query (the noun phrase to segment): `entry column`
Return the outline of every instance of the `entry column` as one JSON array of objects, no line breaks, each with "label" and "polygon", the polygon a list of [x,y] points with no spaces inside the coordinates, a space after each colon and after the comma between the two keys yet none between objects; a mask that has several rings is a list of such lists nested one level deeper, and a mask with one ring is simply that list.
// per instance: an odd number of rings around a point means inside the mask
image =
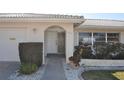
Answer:
[{"label": "entry column", "polygon": [[73,29],[71,30],[66,31],[66,62],[68,63],[69,62],[68,58],[73,55],[74,47],[74,34]]}]

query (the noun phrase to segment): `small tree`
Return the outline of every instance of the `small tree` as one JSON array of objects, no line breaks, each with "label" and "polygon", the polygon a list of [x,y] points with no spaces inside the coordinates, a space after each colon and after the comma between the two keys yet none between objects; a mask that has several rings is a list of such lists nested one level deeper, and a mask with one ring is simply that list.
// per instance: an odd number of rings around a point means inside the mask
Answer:
[{"label": "small tree", "polygon": [[80,60],[81,56],[81,52],[79,47],[77,47],[73,54],[73,56],[69,57],[69,61],[71,61],[74,65],[76,67],[80,66],[79,65]]}]

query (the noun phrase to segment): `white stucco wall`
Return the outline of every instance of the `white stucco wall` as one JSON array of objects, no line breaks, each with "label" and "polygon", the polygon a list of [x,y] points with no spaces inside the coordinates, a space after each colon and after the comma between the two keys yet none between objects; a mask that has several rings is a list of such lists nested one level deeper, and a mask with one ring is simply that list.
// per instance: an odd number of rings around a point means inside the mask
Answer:
[{"label": "white stucco wall", "polygon": [[[47,28],[51,26],[59,26],[63,28],[65,31],[66,35],[65,39],[66,37],[66,62],[68,62],[68,57],[72,56],[73,54],[74,43],[73,39],[74,41],[73,27],[73,23],[69,23],[53,22],[54,23],[50,22],[39,22],[35,23],[35,22],[30,23],[26,23],[20,22],[21,23],[17,22],[9,22],[11,23],[7,22],[8,23],[2,22],[4,23],[0,23],[0,29],[3,28],[7,29],[6,28],[10,29],[11,28],[16,29],[21,28],[25,28],[25,33],[26,37],[25,38],[25,42],[43,42],[43,46],[44,44],[44,34]],[[44,56],[43,58],[43,62],[45,62]],[[46,51],[43,51],[43,55],[44,53]],[[2,55],[1,53],[0,55]],[[44,49],[44,46],[43,47]]]},{"label": "white stucco wall", "polygon": [[68,61],[69,63],[68,58],[73,55],[74,47],[74,36],[73,25],[69,26],[69,27],[66,31],[66,61],[68,64]]},{"label": "white stucco wall", "polygon": [[79,42],[78,44],[79,38],[79,32],[75,31],[74,31],[74,46],[78,46]]},{"label": "white stucco wall", "polygon": [[120,32],[120,42],[123,43],[124,43],[124,32]]}]

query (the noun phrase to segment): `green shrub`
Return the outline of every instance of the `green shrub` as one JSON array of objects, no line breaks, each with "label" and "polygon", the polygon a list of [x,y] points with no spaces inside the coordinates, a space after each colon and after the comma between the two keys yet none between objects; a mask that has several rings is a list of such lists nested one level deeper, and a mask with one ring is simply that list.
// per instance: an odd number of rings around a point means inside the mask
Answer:
[{"label": "green shrub", "polygon": [[29,43],[25,42],[27,43],[19,43],[19,54],[20,60],[22,64],[29,63],[36,64],[38,67],[41,66],[42,62],[43,53],[42,55],[43,48],[43,44],[42,43],[34,42]]},{"label": "green shrub", "polygon": [[20,68],[19,72],[20,70],[20,73],[25,74],[31,74],[37,71],[38,70],[38,66],[36,64],[32,64],[26,63],[25,64],[21,64]]},{"label": "green shrub", "polygon": [[89,59],[93,57],[93,56],[92,52],[91,47],[82,47],[82,55],[81,53],[82,57],[83,58],[87,58],[85,59],[89,58]]},{"label": "green shrub", "polygon": [[124,59],[124,51],[122,51],[117,54],[117,55],[112,57],[112,59]]},{"label": "green shrub", "polygon": [[107,58],[110,51],[109,46],[108,44],[104,43],[100,44],[95,44],[94,47],[96,54],[96,58],[99,59],[106,59]]},{"label": "green shrub", "polygon": [[123,56],[124,52],[124,44],[118,43],[106,43],[102,44],[101,45],[99,44],[94,46],[94,48],[96,52],[96,58],[99,59],[124,59],[124,54]]},{"label": "green shrub", "polygon": [[[91,46],[84,45],[80,45],[75,47],[75,52],[73,52],[77,55],[75,56],[79,55],[81,55],[77,58],[79,59],[79,57],[83,58],[83,59],[87,58],[85,59],[124,59],[124,44],[120,43],[95,43],[92,50]],[[77,50],[77,54],[76,52]],[[74,59],[74,56],[73,57]]]},{"label": "green shrub", "polygon": [[79,46],[75,46],[75,50],[73,54],[73,56],[69,57],[69,60],[73,62],[76,66],[78,66],[81,58],[86,59],[124,59],[124,44],[118,43],[97,43],[99,44],[95,44],[93,47],[93,48],[92,50],[91,46],[86,45],[82,45],[80,44]]},{"label": "green shrub", "polygon": [[75,65],[75,66],[79,66],[80,59],[83,58],[92,58],[93,56],[91,48],[92,47],[84,46],[78,45],[80,46],[75,46],[75,51],[73,52],[73,56],[69,57],[69,60],[73,62]]}]

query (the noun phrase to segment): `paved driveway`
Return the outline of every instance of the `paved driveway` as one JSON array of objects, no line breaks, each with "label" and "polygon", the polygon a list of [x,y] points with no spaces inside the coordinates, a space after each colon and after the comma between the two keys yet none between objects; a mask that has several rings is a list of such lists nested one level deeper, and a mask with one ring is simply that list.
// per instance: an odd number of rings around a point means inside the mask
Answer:
[{"label": "paved driveway", "polygon": [[65,62],[65,58],[63,56],[59,55],[49,55],[46,60],[47,60],[47,65],[45,69],[45,71],[43,75],[42,80],[65,80],[66,79],[64,70],[63,65],[62,61],[63,62]]},{"label": "paved driveway", "polygon": [[19,62],[0,62],[0,80],[7,80],[10,75],[19,68]]}]

